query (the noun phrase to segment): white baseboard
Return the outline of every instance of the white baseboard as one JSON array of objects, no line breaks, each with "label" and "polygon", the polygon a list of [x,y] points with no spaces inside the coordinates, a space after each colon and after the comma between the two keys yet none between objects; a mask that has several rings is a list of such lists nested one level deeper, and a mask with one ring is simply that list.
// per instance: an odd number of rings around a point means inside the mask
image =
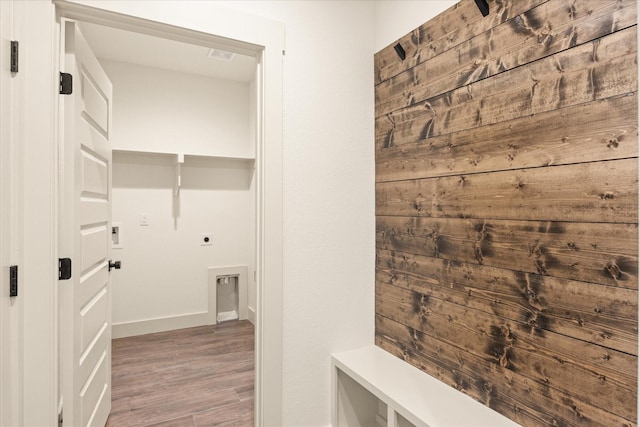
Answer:
[{"label": "white baseboard", "polygon": [[191,314],[167,317],[120,323],[112,325],[112,338],[120,338],[148,334],[192,327],[201,326],[209,324],[209,312],[201,312]]},{"label": "white baseboard", "polygon": [[247,266],[232,266],[230,267],[212,267],[208,269],[208,311],[181,315],[112,324],[112,338],[120,338],[173,330],[206,325],[213,325],[217,324],[216,302],[217,294],[216,289],[218,276],[233,275],[238,275],[238,320],[248,319],[254,326],[256,322],[255,309],[247,306]]},{"label": "white baseboard", "polygon": [[247,319],[255,326],[256,322],[256,313],[254,308],[249,306],[248,307],[248,315]]}]

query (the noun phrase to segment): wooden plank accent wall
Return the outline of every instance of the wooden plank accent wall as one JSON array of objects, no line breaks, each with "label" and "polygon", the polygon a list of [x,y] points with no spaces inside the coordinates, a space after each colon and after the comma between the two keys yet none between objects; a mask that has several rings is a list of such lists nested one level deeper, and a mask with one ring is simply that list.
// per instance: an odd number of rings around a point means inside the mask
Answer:
[{"label": "wooden plank accent wall", "polygon": [[[463,0],[375,55],[376,137],[376,345],[525,426],[637,426],[638,332],[638,157],[637,0],[489,0],[491,14],[483,18],[473,0]],[[393,48],[399,42],[407,56],[402,61]]]}]

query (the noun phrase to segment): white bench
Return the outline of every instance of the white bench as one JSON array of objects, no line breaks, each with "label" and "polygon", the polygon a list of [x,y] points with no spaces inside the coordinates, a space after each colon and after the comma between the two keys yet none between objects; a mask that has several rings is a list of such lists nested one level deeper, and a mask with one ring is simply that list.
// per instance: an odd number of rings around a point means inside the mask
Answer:
[{"label": "white bench", "polygon": [[468,396],[443,383],[374,345],[332,355],[332,427],[515,427],[519,425]]}]

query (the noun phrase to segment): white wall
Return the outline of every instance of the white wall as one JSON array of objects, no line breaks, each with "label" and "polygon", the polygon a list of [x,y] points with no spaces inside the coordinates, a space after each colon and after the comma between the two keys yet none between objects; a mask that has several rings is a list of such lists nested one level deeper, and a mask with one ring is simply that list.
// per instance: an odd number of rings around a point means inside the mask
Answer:
[{"label": "white wall", "polygon": [[[122,261],[122,270],[112,273],[113,304],[112,317],[116,336],[122,328],[118,324],[179,316],[189,316],[207,311],[207,268],[237,265],[253,265],[252,248],[255,223],[253,219],[254,195],[251,185],[253,177],[253,164],[234,160],[200,159],[187,157],[182,169],[182,186],[178,197],[174,197],[175,160],[172,156],[125,154],[115,152],[113,166],[113,196],[112,221],[122,223],[123,248],[112,250],[112,258]],[[253,141],[250,137],[249,85],[200,77],[176,72],[110,61],[101,61],[114,86],[113,117],[114,148],[193,153],[246,155],[253,152]],[[213,246],[200,246],[204,233],[213,233]],[[141,213],[148,214],[149,226],[139,226]],[[184,325],[175,319],[174,325]]]},{"label": "white wall", "polygon": [[284,1],[280,2],[226,1],[220,4],[284,22],[286,29],[286,53],[284,60],[284,268],[283,418],[285,426],[325,426],[330,424],[330,353],[374,343],[374,194],[373,73],[373,2]]},{"label": "white wall", "polygon": [[329,357],[331,353],[374,343],[374,277],[375,243],[373,53],[453,5],[456,1],[300,1],[292,2],[218,1],[222,5],[284,22],[286,29],[286,54],[284,58],[284,239],[284,339],[283,376],[284,426],[322,426],[330,424],[330,394]]},{"label": "white wall", "polygon": [[114,84],[114,123],[112,140],[114,149],[136,149],[154,151],[165,151],[226,156],[253,156],[255,152],[255,142],[249,128],[249,84],[217,79],[113,61],[101,60],[102,65]]},{"label": "white wall", "polygon": [[456,4],[460,0],[425,0],[421,1],[413,0],[374,0],[375,8],[375,51],[377,52],[431,19],[450,7]]}]

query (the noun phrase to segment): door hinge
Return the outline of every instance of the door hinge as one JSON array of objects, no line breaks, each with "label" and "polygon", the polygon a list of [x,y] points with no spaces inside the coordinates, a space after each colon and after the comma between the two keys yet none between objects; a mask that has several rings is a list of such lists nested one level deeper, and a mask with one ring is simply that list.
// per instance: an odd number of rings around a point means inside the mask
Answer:
[{"label": "door hinge", "polygon": [[67,280],[71,278],[72,272],[72,262],[70,258],[59,258],[59,280]]},{"label": "door hinge", "polygon": [[10,56],[11,56],[10,61],[10,72],[15,73],[17,73],[19,68],[19,42],[17,41],[11,41]]},{"label": "door hinge", "polygon": [[9,269],[10,273],[9,286],[9,296],[12,297],[17,297],[18,295],[18,266],[16,265],[12,265]]},{"label": "door hinge", "polygon": [[73,88],[73,78],[71,74],[67,73],[60,72],[60,91],[59,93],[64,95],[68,95],[72,94]]}]

